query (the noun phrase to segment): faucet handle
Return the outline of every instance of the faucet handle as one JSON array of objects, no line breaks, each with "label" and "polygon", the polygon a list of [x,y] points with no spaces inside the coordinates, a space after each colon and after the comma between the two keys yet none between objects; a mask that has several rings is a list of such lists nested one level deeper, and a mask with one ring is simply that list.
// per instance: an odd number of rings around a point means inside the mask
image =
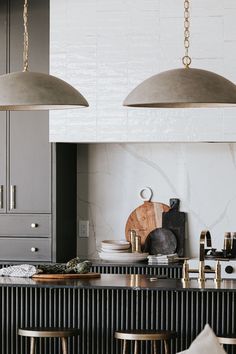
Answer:
[{"label": "faucet handle", "polygon": [[217,261],[228,261],[231,259],[227,258],[221,258],[219,257],[214,259]]},{"label": "faucet handle", "polygon": [[184,282],[188,282],[189,280],[189,266],[188,262],[189,258],[187,258],[183,257],[183,258],[180,259],[183,260],[184,260],[183,267],[183,271],[182,269],[183,274],[182,276],[184,277],[182,278]]},{"label": "faucet handle", "polygon": [[221,268],[220,259],[216,259],[217,263],[216,264],[215,272],[215,276],[214,280],[217,282],[221,282],[222,278],[221,280]]}]

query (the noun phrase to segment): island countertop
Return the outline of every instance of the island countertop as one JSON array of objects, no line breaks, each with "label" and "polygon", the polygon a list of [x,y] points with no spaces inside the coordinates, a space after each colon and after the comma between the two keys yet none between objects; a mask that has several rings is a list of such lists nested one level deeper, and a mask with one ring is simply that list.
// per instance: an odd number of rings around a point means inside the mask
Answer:
[{"label": "island countertop", "polygon": [[101,274],[101,278],[77,280],[79,279],[68,279],[64,280],[52,279],[38,280],[32,278],[0,277],[0,286],[17,287],[49,288],[62,288],[95,289],[119,289],[142,290],[159,290],[194,291],[229,291],[231,292],[236,290],[236,280],[224,280],[219,283],[215,283],[213,279],[207,279],[204,283],[200,283],[195,279],[191,279],[188,283],[184,282],[180,279],[167,279],[160,277],[144,275],[129,275],[107,274]]}]

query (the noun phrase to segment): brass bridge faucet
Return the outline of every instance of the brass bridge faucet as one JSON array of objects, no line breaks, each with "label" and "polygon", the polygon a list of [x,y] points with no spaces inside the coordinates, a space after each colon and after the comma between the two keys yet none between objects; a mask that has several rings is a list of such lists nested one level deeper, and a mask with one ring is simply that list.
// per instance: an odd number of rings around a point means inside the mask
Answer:
[{"label": "brass bridge faucet", "polygon": [[185,281],[189,281],[189,273],[198,273],[198,278],[199,282],[204,282],[206,278],[205,279],[205,274],[208,273],[214,273],[215,275],[214,281],[219,282],[221,281],[221,266],[218,258],[216,261],[217,261],[215,270],[213,270],[205,269],[205,242],[207,245],[207,247],[211,247],[212,245],[210,232],[207,229],[206,231],[202,231],[200,235],[200,239],[199,260],[199,269],[189,269],[188,258],[184,258],[183,271],[183,280]]}]

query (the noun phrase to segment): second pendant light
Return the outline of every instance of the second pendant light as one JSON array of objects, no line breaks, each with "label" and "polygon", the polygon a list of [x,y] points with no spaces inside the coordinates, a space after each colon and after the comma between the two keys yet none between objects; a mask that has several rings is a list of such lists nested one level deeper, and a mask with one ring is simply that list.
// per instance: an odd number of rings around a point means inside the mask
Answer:
[{"label": "second pendant light", "polygon": [[145,80],[132,91],[127,97],[124,102],[124,106],[135,107],[160,108],[176,108],[207,107],[223,107],[236,105],[236,87],[234,83],[219,75],[210,71],[200,69],[190,68],[191,60],[188,52],[190,44],[190,22],[189,17],[190,0],[184,0],[184,37],[185,55],[182,60],[185,68],[164,71]]}]

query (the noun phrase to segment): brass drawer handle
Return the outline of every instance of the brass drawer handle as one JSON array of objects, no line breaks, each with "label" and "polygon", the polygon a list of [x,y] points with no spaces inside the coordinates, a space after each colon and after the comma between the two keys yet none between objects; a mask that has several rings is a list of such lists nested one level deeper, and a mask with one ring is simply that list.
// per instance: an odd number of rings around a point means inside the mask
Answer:
[{"label": "brass drawer handle", "polygon": [[0,208],[2,209],[4,207],[3,202],[3,190],[4,186],[2,184],[0,187]]},{"label": "brass drawer handle", "polygon": [[37,248],[33,247],[31,247],[31,252],[37,252],[39,250]]},{"label": "brass drawer handle", "polygon": [[10,209],[12,210],[16,208],[15,197],[16,186],[15,185],[11,185],[10,188]]},{"label": "brass drawer handle", "polygon": [[39,225],[36,223],[31,223],[31,228],[37,228]]}]

